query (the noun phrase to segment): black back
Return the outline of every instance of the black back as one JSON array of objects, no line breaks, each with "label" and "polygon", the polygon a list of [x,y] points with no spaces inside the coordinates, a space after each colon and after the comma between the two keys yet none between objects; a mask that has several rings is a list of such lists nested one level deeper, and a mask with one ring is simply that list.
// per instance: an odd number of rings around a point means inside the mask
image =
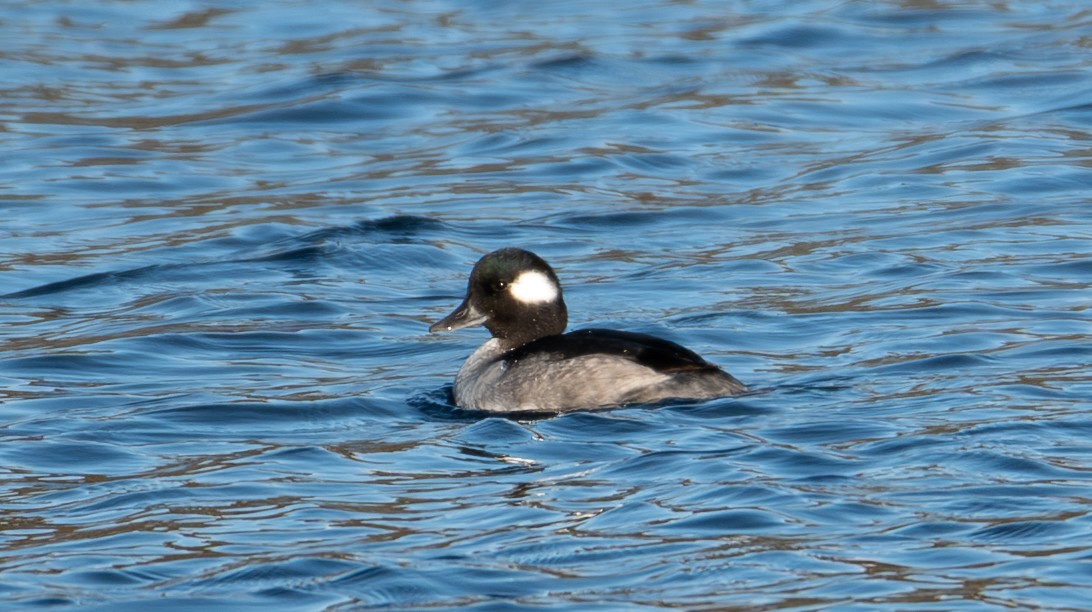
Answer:
[{"label": "black back", "polygon": [[504,354],[504,361],[513,363],[531,356],[542,356],[549,360],[560,360],[595,354],[605,354],[627,359],[660,372],[676,372],[706,370],[720,370],[716,366],[707,362],[694,352],[676,343],[646,334],[594,328],[579,330],[563,334],[543,337],[516,348]]}]

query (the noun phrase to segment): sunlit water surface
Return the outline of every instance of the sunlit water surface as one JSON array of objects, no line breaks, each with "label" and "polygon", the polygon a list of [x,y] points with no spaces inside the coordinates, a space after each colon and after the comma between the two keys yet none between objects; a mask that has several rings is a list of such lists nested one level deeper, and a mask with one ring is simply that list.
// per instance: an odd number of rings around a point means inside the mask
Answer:
[{"label": "sunlit water surface", "polygon": [[[439,608],[636,609],[643,608],[1078,609],[1092,601],[1092,386],[1089,382],[1092,257],[1092,15],[1083,1],[671,2],[364,2],[166,3],[138,1],[4,3],[0,57],[0,283],[0,598],[11,606],[81,605],[103,610]],[[572,323],[654,332],[692,347],[758,390],[742,398],[520,420],[462,412],[451,405],[450,384],[462,360],[487,337],[482,330],[430,337],[425,328],[459,302],[469,268],[482,253],[508,244],[533,249],[554,263],[566,285]]]}]

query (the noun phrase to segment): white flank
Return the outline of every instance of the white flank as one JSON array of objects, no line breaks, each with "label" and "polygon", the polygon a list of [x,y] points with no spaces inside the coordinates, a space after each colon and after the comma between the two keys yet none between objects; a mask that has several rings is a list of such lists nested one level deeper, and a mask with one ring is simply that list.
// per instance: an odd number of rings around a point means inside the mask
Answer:
[{"label": "white flank", "polygon": [[525,303],[543,303],[555,300],[558,294],[558,289],[556,285],[546,274],[536,271],[531,271],[520,274],[510,288],[511,294],[518,300]]}]

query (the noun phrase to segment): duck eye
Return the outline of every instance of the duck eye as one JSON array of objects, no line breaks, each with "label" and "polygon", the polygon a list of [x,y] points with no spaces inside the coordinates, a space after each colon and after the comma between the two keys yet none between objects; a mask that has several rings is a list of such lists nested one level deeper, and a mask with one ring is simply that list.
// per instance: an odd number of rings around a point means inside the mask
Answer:
[{"label": "duck eye", "polygon": [[507,289],[510,284],[506,281],[500,280],[502,281],[496,281],[493,286],[495,291],[499,292]]}]

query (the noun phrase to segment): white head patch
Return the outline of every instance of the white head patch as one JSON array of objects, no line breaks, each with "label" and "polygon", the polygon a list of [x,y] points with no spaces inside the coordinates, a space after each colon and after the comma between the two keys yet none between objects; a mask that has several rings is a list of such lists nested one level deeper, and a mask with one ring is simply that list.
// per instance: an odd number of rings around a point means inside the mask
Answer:
[{"label": "white head patch", "polygon": [[545,274],[538,271],[528,271],[519,275],[509,288],[511,294],[518,300],[525,303],[543,303],[555,300],[558,295],[558,286]]}]

